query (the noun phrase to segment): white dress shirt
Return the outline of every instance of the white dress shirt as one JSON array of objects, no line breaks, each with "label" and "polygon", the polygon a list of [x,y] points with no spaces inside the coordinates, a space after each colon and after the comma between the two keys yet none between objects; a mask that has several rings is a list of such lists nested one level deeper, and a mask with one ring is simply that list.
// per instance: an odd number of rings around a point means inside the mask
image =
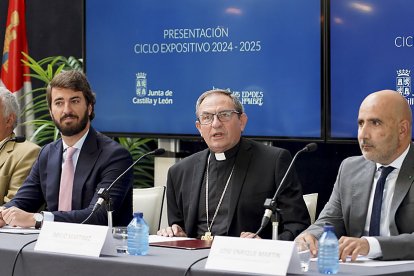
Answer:
[{"label": "white dress shirt", "polygon": [[[76,170],[76,166],[80,153],[82,147],[87,136],[89,132],[89,130],[72,146],[77,149],[75,153],[74,153],[72,157],[74,168],[75,172]],[[48,212],[44,211],[43,213],[42,211],[43,217],[43,221],[54,221],[54,216],[52,212]],[[67,149],[69,147],[62,139],[63,149],[62,162],[61,166],[63,167],[64,160],[66,159]]]},{"label": "white dress shirt", "polygon": [[[380,236],[390,236],[390,212],[392,200],[394,193],[397,178],[401,168],[403,162],[405,158],[408,153],[410,146],[408,146],[406,150],[396,159],[391,163],[387,165],[395,168],[388,176],[386,180],[384,188],[382,205],[381,209],[381,213]],[[368,235],[371,218],[372,208],[376,186],[378,180],[380,176],[380,167],[384,165],[377,163],[377,169],[374,178],[371,191],[368,208],[366,220],[364,230],[364,235]],[[370,248],[369,252],[367,257],[372,258],[377,258],[382,256],[382,251],[378,241],[375,237],[364,236],[368,241]]]}]

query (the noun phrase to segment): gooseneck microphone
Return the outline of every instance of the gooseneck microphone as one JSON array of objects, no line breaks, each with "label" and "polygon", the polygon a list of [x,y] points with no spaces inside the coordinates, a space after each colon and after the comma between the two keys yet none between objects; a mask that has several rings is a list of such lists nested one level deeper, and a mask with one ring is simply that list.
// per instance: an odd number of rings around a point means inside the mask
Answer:
[{"label": "gooseneck microphone", "polygon": [[259,235],[264,228],[265,228],[269,221],[272,215],[273,214],[279,211],[279,210],[276,205],[276,199],[282,186],[283,186],[286,181],[286,179],[290,172],[297,158],[301,153],[306,152],[312,152],[316,150],[317,148],[317,144],[315,143],[311,143],[306,145],[303,149],[299,150],[294,156],[279,185],[272,199],[268,198],[265,201],[264,206],[266,209],[263,216],[259,230],[255,233],[255,236]]},{"label": "gooseneck microphone", "polygon": [[[99,198],[95,204],[90,215],[80,224],[83,224],[88,221],[93,214],[100,208],[103,203],[103,202],[107,201],[108,203],[108,212],[112,212],[110,205],[111,205],[111,201],[110,197],[109,192],[115,183],[123,176],[140,161],[145,157],[149,156],[150,155],[161,155],[165,153],[165,149],[161,148],[156,149],[156,150],[146,153],[141,156],[134,162],[123,172],[112,182],[108,188],[101,188],[98,190],[98,194]],[[108,218],[108,224],[111,219],[112,218]]]},{"label": "gooseneck microphone", "polygon": [[0,147],[0,152],[3,149],[8,142],[13,142],[13,141],[17,143],[21,143],[25,141],[27,139],[23,136],[14,136],[16,137],[12,137],[8,139],[4,142],[3,143]]}]

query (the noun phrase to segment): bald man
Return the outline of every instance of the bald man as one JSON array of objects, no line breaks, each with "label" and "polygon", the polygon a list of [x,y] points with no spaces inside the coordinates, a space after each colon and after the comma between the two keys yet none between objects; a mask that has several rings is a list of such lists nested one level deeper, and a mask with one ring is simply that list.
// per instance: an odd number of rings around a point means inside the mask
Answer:
[{"label": "bald man", "polygon": [[[317,241],[323,232],[323,224],[328,223],[334,225],[336,234],[339,238],[339,256],[344,262],[350,255],[352,262],[359,255],[385,260],[414,259],[414,187],[411,191],[414,179],[414,148],[411,142],[412,126],[412,120],[411,109],[404,97],[397,92],[389,90],[385,90],[369,94],[361,104],[358,117],[358,140],[362,155],[345,159],[341,164],[331,196],[316,222],[296,238],[309,241],[313,255],[317,255]],[[377,187],[380,182],[385,183],[383,189],[379,189],[383,195],[375,197]],[[386,181],[380,180],[381,172],[386,170],[391,172],[381,177]],[[373,199],[382,197],[382,203]],[[373,211],[374,205],[379,206]],[[384,167],[393,167],[388,170]]]}]

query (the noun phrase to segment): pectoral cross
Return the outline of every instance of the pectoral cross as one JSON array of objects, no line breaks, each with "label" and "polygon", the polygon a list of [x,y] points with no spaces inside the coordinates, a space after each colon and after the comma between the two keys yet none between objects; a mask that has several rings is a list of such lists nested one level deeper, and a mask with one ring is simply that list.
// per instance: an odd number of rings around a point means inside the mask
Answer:
[{"label": "pectoral cross", "polygon": [[201,240],[204,240],[211,241],[215,238],[210,234],[212,233],[208,231],[204,233],[206,234],[202,236],[201,235]]}]

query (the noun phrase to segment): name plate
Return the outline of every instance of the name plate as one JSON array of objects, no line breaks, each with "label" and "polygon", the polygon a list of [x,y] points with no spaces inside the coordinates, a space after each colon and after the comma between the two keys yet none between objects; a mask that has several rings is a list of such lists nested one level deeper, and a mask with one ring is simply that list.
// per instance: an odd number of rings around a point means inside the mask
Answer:
[{"label": "name plate", "polygon": [[297,254],[293,254],[295,251],[293,242],[273,240],[257,239],[248,239],[233,237],[229,237],[215,236],[205,267],[207,269],[222,270],[238,272],[252,273],[274,275],[286,275],[289,267],[289,273],[303,274],[300,267],[300,263]]},{"label": "name plate", "polygon": [[38,237],[34,250],[39,251],[61,253],[85,256],[90,256],[99,257],[100,254],[106,239],[111,240],[112,235],[110,233],[108,226],[91,225],[59,222],[51,222],[45,221]]}]

